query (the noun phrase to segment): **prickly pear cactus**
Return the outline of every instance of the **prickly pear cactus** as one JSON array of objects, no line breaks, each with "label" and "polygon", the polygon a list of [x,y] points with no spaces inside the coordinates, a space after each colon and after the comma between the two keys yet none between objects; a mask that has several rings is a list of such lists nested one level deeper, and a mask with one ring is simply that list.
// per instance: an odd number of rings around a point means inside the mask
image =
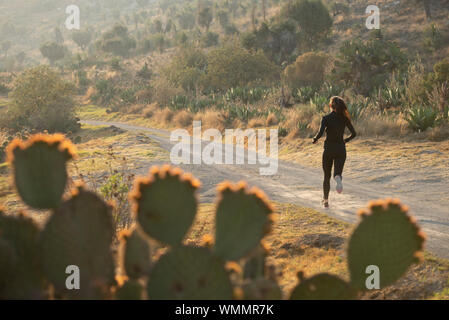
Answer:
[{"label": "prickly pear cactus", "polygon": [[137,221],[144,232],[149,236],[164,243],[175,246],[180,244],[193,223],[197,208],[197,200],[195,194],[200,185],[199,181],[195,179],[190,175],[183,173],[181,169],[173,169],[169,166],[164,166],[163,168],[153,167],[148,177],[137,179],[133,190],[130,196]]},{"label": "prickly pear cactus", "polygon": [[390,285],[399,279],[413,263],[419,262],[421,257],[425,238],[423,234],[413,218],[408,215],[408,208],[402,205],[399,200],[388,199],[384,200],[375,201],[369,204],[368,208],[359,212],[361,221],[351,236],[348,247],[348,265],[351,277],[351,281],[353,286],[360,290],[366,290],[366,279],[370,276],[366,272],[367,267],[373,265],[378,267],[380,272],[380,288]]},{"label": "prickly pear cactus", "polygon": [[264,236],[270,232],[273,220],[273,209],[267,199],[263,192],[256,188],[249,190],[246,184],[242,182],[236,185],[225,183],[219,186],[219,201],[217,207],[215,243],[214,252],[225,260],[230,260],[235,261],[240,259],[257,247]]},{"label": "prickly pear cactus", "polygon": [[268,249],[265,244],[260,244],[256,250],[248,257],[244,267],[244,279],[252,279],[263,278],[267,275],[266,264],[266,260],[268,253]]},{"label": "prickly pear cactus", "polygon": [[120,259],[122,263],[122,268],[130,279],[139,279],[148,275],[150,268],[150,246],[148,241],[140,234],[138,230],[135,227],[130,230],[123,231],[120,236],[121,245],[120,248]]},{"label": "prickly pear cactus", "polygon": [[263,278],[259,278],[252,281],[248,281],[242,286],[244,300],[282,300],[282,293],[281,289],[276,281],[272,279]]},{"label": "prickly pear cactus", "polygon": [[219,258],[213,255],[208,248],[179,246],[170,249],[170,251],[161,257],[152,269],[151,275],[147,286],[147,290],[149,299],[160,300],[228,300],[233,298],[233,288],[230,281],[229,276],[224,267],[224,262]]},{"label": "prickly pear cactus", "polygon": [[37,242],[39,230],[33,220],[26,215],[22,213],[15,216],[8,216],[0,211],[0,271],[0,299],[40,299],[44,298],[44,279],[41,270],[40,257]]},{"label": "prickly pear cactus", "polygon": [[[113,282],[115,269],[111,250],[111,246],[115,230],[111,213],[111,208],[107,205],[93,193],[86,191],[81,185],[73,193],[72,198],[61,205],[48,220],[40,236],[40,244],[43,266],[46,276],[51,282],[59,294],[81,299],[102,298],[98,296],[104,288],[108,288]],[[70,291],[66,289],[66,268],[71,265],[78,266],[81,276],[80,290]]]},{"label": "prickly pear cactus", "polygon": [[66,162],[75,156],[74,148],[72,144],[61,135],[45,135],[39,134],[32,136],[29,140],[25,141],[17,139],[12,141],[7,150],[8,156],[8,161],[12,164],[15,184],[19,194],[24,202],[31,207],[38,209],[46,209],[55,208],[59,205],[66,186],[67,181]]},{"label": "prickly pear cactus", "polygon": [[290,297],[290,300],[351,300],[356,298],[356,292],[348,283],[336,276],[325,273],[319,274],[307,279],[304,276],[302,272],[298,273],[299,284],[294,289]]},{"label": "prickly pear cactus", "polygon": [[131,279],[131,280],[126,281],[116,290],[115,297],[116,300],[141,300],[143,299],[144,289],[141,283],[137,280],[135,280]]}]

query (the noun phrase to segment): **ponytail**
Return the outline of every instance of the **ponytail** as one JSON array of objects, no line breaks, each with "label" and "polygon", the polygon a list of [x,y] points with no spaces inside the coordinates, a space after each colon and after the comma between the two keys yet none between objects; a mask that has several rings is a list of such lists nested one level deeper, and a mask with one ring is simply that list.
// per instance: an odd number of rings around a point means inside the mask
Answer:
[{"label": "ponytail", "polygon": [[350,123],[351,121],[350,115],[348,111],[347,106],[343,99],[341,97],[335,96],[331,98],[330,103],[331,108],[338,114],[344,118],[344,119]]}]

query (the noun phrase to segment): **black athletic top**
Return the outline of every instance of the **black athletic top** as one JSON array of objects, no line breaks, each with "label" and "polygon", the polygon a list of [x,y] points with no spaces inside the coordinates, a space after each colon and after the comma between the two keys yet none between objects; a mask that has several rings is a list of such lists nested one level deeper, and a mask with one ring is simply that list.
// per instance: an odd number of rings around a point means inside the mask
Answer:
[{"label": "black athletic top", "polygon": [[[356,132],[350,121],[333,111],[329,114],[323,117],[319,133],[313,138],[315,142],[321,138],[326,130],[327,135],[326,137],[325,144],[342,144],[346,143],[350,141],[356,137]],[[343,138],[346,126],[350,130],[351,136],[345,139]]]}]

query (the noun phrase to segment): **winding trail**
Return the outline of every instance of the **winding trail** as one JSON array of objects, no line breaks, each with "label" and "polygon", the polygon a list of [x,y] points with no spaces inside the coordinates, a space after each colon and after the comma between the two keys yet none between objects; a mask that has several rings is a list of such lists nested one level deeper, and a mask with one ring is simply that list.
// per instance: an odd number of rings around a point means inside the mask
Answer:
[{"label": "winding trail", "polygon": [[[257,186],[265,192],[269,198],[275,201],[295,204],[315,209],[328,215],[347,222],[354,223],[358,220],[357,211],[365,206],[371,199],[388,198],[398,198],[411,209],[411,213],[416,219],[427,235],[426,249],[431,252],[443,258],[449,258],[449,208],[444,201],[438,203],[426,199],[425,194],[409,194],[402,191],[380,190],[379,185],[358,179],[352,179],[344,182],[344,194],[340,195],[331,194],[331,207],[328,211],[321,207],[322,191],[322,172],[320,168],[310,168],[293,163],[279,160],[277,175],[271,176],[260,176],[259,171],[260,165],[251,165],[247,164],[241,165],[180,165],[183,170],[190,172],[202,182],[202,187],[200,191],[202,202],[213,202],[216,195],[216,185],[225,180],[236,182],[243,180],[247,181],[250,186]],[[85,120],[80,123],[91,125],[114,126],[124,130],[143,133],[156,142],[164,149],[169,152],[175,143],[170,141],[170,132],[166,130],[155,129],[116,122]],[[149,161],[147,166],[163,164]],[[136,174],[146,174],[147,169]]]}]

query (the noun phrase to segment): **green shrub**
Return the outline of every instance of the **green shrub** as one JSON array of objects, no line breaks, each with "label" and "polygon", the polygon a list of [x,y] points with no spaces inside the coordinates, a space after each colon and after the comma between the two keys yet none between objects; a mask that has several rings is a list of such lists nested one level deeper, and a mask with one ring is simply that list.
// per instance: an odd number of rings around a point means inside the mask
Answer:
[{"label": "green shrub", "polygon": [[407,64],[407,58],[397,45],[392,42],[382,39],[373,39],[365,42],[358,40],[354,40],[346,42],[342,45],[336,59],[332,73],[333,80],[342,82],[347,87],[353,87],[357,93],[368,95],[375,89],[383,86],[391,73],[396,71],[403,72]]},{"label": "green shrub", "polygon": [[96,93],[92,96],[91,100],[92,99],[94,103],[98,103],[102,105],[109,105],[114,99],[117,93],[117,90],[112,80],[110,79],[100,79],[100,81],[99,79],[95,85],[96,91]]},{"label": "green shrub", "polygon": [[43,56],[49,60],[51,65],[54,65],[55,62],[60,60],[64,58],[65,54],[65,48],[63,45],[56,42],[47,42],[40,47],[40,51]]},{"label": "green shrub", "polygon": [[201,39],[202,47],[207,48],[218,45],[219,41],[219,34],[212,32],[208,31]]},{"label": "green shrub", "polygon": [[307,86],[320,87],[322,84],[324,79],[324,75],[328,58],[324,53],[309,52],[302,55],[298,57],[296,61],[285,69],[284,74],[288,84],[294,89]]},{"label": "green shrub", "polygon": [[440,30],[439,29],[434,23],[432,23],[424,30],[423,37],[423,47],[428,51],[433,51],[438,49],[442,47],[443,43],[443,37]]},{"label": "green shrub", "polygon": [[115,25],[112,29],[103,34],[97,45],[102,51],[123,57],[126,57],[130,54],[131,50],[136,48],[136,40],[129,35],[127,27],[120,25]]},{"label": "green shrub", "polygon": [[164,73],[169,82],[174,86],[178,86],[189,92],[195,91],[197,87],[201,85],[204,79],[208,63],[207,57],[202,50],[191,47],[180,48],[166,69]]},{"label": "green shrub", "polygon": [[294,99],[297,103],[308,103],[314,97],[317,92],[316,88],[309,86],[305,86],[307,87],[301,87],[295,90],[293,90],[292,95]]},{"label": "green shrub", "polygon": [[225,102],[235,102],[239,101],[245,104],[253,104],[259,101],[266,99],[270,91],[264,88],[256,88],[239,87],[235,88],[232,88],[226,91],[223,97]]},{"label": "green shrub", "polygon": [[15,130],[21,130],[25,128],[42,131],[47,130],[50,132],[63,132],[76,131],[79,127],[75,115],[75,104],[74,99],[75,89],[74,85],[65,81],[54,71],[50,68],[45,66],[41,66],[24,71],[14,82],[13,89],[10,94],[11,104],[8,110],[9,125]]},{"label": "green shrub", "polygon": [[253,84],[270,84],[279,79],[279,69],[271,62],[267,58],[262,52],[250,52],[234,43],[228,43],[221,47],[211,51],[208,55],[207,59],[208,63],[207,70],[207,82],[211,88],[223,90],[238,87],[244,87]]},{"label": "green shrub", "polygon": [[409,126],[413,131],[422,132],[428,129],[428,128],[432,128],[436,126],[438,122],[438,112],[432,108],[419,106],[420,107],[413,107],[408,110],[405,115],[405,119],[408,123]]},{"label": "green shrub", "polygon": [[349,112],[351,119],[356,120],[360,119],[364,114],[368,108],[371,101],[367,98],[365,98],[360,97],[356,99],[347,103],[348,112]]},{"label": "green shrub", "polygon": [[297,0],[289,3],[282,8],[282,15],[291,19],[297,22],[301,28],[302,34],[308,41],[310,44],[326,37],[331,30],[333,22],[328,10],[321,0]]}]

